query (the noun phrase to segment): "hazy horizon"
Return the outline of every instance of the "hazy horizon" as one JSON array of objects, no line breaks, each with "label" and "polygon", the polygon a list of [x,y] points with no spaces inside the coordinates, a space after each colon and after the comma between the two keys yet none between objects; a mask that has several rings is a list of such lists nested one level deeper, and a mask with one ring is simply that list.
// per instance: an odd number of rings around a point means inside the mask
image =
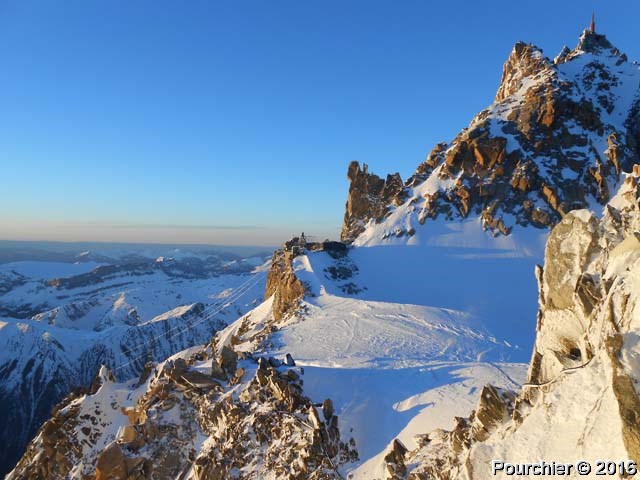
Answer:
[{"label": "hazy horizon", "polygon": [[198,243],[175,243],[153,242],[122,242],[88,241],[68,241],[46,240],[12,240],[0,239],[0,250],[21,247],[27,247],[49,249],[52,251],[64,251],[62,252],[74,251],[84,248],[92,248],[106,250],[110,250],[132,248],[155,247],[162,248],[187,248],[195,250],[223,249],[238,250],[266,250],[279,248],[279,245],[240,245],[226,244]]},{"label": "hazy horizon", "polygon": [[[22,221],[10,224],[11,231],[0,232],[0,241],[31,242],[92,243],[123,243],[173,245],[190,245],[268,247],[279,246],[286,240],[303,232],[276,226],[274,227],[199,225],[142,225],[46,222],[26,222]],[[326,231],[319,232],[311,231],[304,232],[307,237],[317,239],[339,239],[339,229],[335,228],[334,232]]]}]

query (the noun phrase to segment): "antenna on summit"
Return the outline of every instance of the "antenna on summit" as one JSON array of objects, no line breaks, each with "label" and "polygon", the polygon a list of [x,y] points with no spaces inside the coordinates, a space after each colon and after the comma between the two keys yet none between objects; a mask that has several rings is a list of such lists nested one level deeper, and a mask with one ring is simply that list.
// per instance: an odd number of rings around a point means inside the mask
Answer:
[{"label": "antenna on summit", "polygon": [[591,33],[595,33],[595,14],[593,11],[592,16],[592,17],[589,29]]}]

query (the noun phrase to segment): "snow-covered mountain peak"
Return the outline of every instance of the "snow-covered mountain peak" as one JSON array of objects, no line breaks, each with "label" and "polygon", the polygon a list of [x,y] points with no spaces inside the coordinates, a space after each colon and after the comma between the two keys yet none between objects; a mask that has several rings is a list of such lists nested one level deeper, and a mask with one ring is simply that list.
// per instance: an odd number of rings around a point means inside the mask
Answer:
[{"label": "snow-covered mountain peak", "polygon": [[605,204],[619,183],[621,174],[640,160],[640,110],[638,102],[640,69],[616,49],[603,35],[585,31],[575,50],[564,49],[554,62],[545,57],[539,48],[522,42],[516,44],[504,66],[501,83],[493,103],[477,115],[451,142],[438,144],[405,183],[395,174],[382,179],[353,162],[349,168],[350,187],[341,237],[358,245],[413,244],[506,248],[541,253],[540,239],[571,210]]},{"label": "snow-covered mountain peak", "polygon": [[[225,327],[213,325],[194,337],[194,328],[210,317],[201,303],[189,303],[137,324],[133,337],[125,319],[110,312],[106,329],[123,332],[115,344],[122,349],[90,351],[91,373],[97,361],[114,366],[115,380],[105,368],[91,389],[67,398],[42,428],[9,478],[78,478],[281,478],[338,479],[489,478],[490,460],[531,461],[531,457],[575,460],[576,451],[583,458],[637,459],[640,454],[638,375],[640,256],[639,162],[640,158],[639,70],[601,36],[587,31],[574,51],[566,48],[552,62],[534,45],[517,43],[504,66],[501,83],[494,101],[449,143],[439,143],[406,182],[396,173],[381,179],[356,161],[349,165],[350,186],[342,236],[347,242],[310,242],[302,236],[287,241],[271,258],[263,302]],[[154,365],[139,350],[184,331],[188,343],[219,330],[207,345],[191,347]],[[23,325],[51,336],[64,324],[80,326],[75,310],[56,310]],[[73,375],[78,356],[64,355],[60,376]],[[228,297],[217,294],[228,305],[254,283],[249,280]],[[22,362],[7,368],[29,375],[34,366],[14,353]],[[139,377],[115,372],[137,361]],[[0,325],[19,339],[21,325]],[[128,311],[124,296],[114,311]],[[544,251],[545,267],[535,266]],[[104,333],[78,329],[100,338]],[[176,352],[173,342],[162,351]],[[407,248],[416,244],[439,248]]]}]

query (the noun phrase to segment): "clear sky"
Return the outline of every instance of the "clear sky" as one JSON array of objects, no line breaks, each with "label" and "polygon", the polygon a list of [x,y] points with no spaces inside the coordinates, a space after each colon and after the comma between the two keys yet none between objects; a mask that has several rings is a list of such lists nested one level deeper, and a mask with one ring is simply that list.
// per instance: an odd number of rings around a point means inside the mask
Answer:
[{"label": "clear sky", "polygon": [[575,47],[580,31],[586,27],[595,8],[598,29],[631,58],[640,60],[640,2],[629,0],[480,1],[356,0],[238,0],[218,1],[100,0],[56,1],[0,0],[0,238],[274,245],[295,232],[337,237],[348,186],[345,173],[350,160],[359,160],[381,175],[398,170],[405,179],[438,141],[450,140],[475,114],[491,102],[499,82],[503,64],[517,39],[537,44],[552,58],[564,44]]}]

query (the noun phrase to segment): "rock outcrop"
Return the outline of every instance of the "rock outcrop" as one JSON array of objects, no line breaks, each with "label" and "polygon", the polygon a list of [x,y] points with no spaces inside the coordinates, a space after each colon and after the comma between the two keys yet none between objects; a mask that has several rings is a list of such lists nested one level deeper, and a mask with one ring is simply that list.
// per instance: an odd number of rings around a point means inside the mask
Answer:
[{"label": "rock outcrop", "polygon": [[350,184],[342,233],[343,240],[353,240],[364,231],[367,224],[378,225],[376,235],[383,239],[392,236],[413,236],[425,222],[437,219],[452,221],[473,217],[481,220],[482,227],[493,235],[509,235],[515,226],[531,226],[547,229],[558,223],[569,211],[608,201],[621,173],[640,161],[638,90],[640,86],[640,71],[602,35],[585,30],[575,50],[565,50],[553,61],[545,57],[538,47],[520,42],[515,45],[504,67],[501,83],[493,104],[478,114],[466,128],[448,144],[438,144],[404,185],[396,174],[384,181],[352,161],[348,173]]},{"label": "rock outcrop", "polygon": [[364,163],[361,168],[359,162],[353,161],[349,166],[347,176],[350,182],[350,187],[346,204],[341,237],[342,241],[351,241],[364,230],[366,223],[370,218],[379,221],[390,211],[390,206],[402,204],[404,199],[404,185],[398,172],[387,176],[386,180],[368,172],[368,166]]},{"label": "rock outcrop", "polygon": [[265,300],[274,295],[273,308],[273,315],[276,320],[281,320],[296,309],[305,292],[305,288],[301,281],[297,278],[293,270],[292,262],[296,255],[292,250],[284,247],[274,252],[272,259],[271,267],[268,274],[265,295]]}]

